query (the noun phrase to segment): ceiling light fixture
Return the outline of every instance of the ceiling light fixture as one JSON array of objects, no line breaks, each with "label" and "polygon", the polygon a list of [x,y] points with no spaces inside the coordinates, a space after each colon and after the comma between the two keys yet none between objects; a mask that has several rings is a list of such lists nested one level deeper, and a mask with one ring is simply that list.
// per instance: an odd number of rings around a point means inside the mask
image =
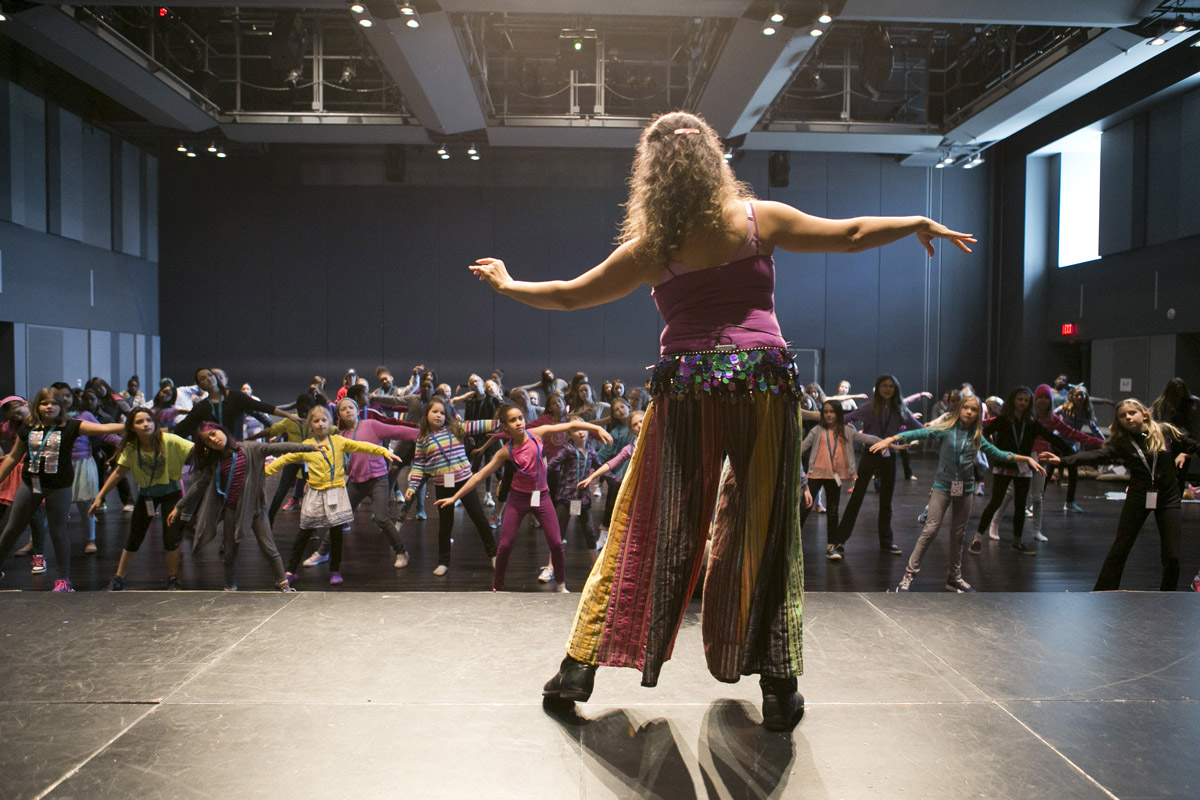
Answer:
[{"label": "ceiling light fixture", "polygon": [[785,19],[784,15],[778,11],[776,11],[769,16],[769,21],[773,23],[782,23]]},{"label": "ceiling light fixture", "polygon": [[830,24],[833,19],[831,15],[827,12],[821,14],[818,18],[818,22],[822,24]]},{"label": "ceiling light fixture", "polygon": [[981,152],[977,152],[969,158],[963,165],[963,169],[973,169],[983,164],[984,160]]},{"label": "ceiling light fixture", "polygon": [[725,161],[731,161],[733,157],[733,150],[732,146],[726,146],[724,150],[723,157]]},{"label": "ceiling light fixture", "polygon": [[195,158],[197,154],[193,151],[190,150],[186,152],[186,156],[191,158]]},{"label": "ceiling light fixture", "polygon": [[444,145],[438,147],[437,153],[442,160],[450,160],[450,155]]},{"label": "ceiling light fixture", "polygon": [[227,155],[222,149],[218,149],[216,153],[216,157],[221,158],[223,158],[222,159],[227,157]]},{"label": "ceiling light fixture", "polygon": [[1156,36],[1148,42],[1152,46],[1162,46],[1166,44],[1166,40],[1162,34]]},{"label": "ceiling light fixture", "polygon": [[375,24],[370,18],[363,17],[358,20],[359,25],[365,28],[370,28]]},{"label": "ceiling light fixture", "polygon": [[181,141],[176,148],[178,152],[184,153],[188,152],[188,147]]},{"label": "ceiling light fixture", "polygon": [[365,11],[365,7],[362,3],[354,2],[349,5],[349,9],[356,14],[363,14]]},{"label": "ceiling light fixture", "polygon": [[398,9],[401,15],[406,16],[416,16],[416,10],[410,3],[406,2],[401,4]]},{"label": "ceiling light fixture", "polygon": [[763,36],[771,36],[777,34],[777,29],[769,23],[763,27],[762,32]]},{"label": "ceiling light fixture", "polygon": [[207,149],[208,152],[213,153],[217,153],[218,149],[215,142],[211,142]]},{"label": "ceiling light fixture", "polygon": [[1189,27],[1183,16],[1179,15],[1177,18],[1176,23],[1172,30],[1176,33],[1181,33],[1187,31]]},{"label": "ceiling light fixture", "polygon": [[810,36],[814,37],[818,37],[823,35],[824,31],[820,28],[813,27],[810,31]]},{"label": "ceiling light fixture", "polygon": [[0,13],[0,22],[8,21],[7,20],[7,16],[1,12]]},{"label": "ceiling light fixture", "polygon": [[421,25],[419,18],[415,16],[410,16],[405,23],[408,28],[416,29],[420,27]]}]

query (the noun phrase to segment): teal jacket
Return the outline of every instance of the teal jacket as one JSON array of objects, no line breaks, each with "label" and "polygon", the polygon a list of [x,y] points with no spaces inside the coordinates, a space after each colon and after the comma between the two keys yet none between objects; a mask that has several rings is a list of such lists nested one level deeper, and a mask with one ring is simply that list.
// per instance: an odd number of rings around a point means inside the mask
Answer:
[{"label": "teal jacket", "polygon": [[1003,462],[1013,463],[1017,460],[1014,454],[997,448],[985,438],[981,438],[981,445],[977,448],[972,434],[959,423],[948,429],[927,428],[904,431],[897,435],[897,440],[902,443],[927,439],[942,439],[933,488],[948,493],[952,481],[962,481],[965,494],[974,490],[974,468],[978,450],[982,450],[992,463]]}]

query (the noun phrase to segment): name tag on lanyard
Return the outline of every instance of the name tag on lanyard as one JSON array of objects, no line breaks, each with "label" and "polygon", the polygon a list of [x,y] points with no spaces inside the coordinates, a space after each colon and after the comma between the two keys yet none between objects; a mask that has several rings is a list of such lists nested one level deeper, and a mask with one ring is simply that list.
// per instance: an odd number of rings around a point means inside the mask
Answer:
[{"label": "name tag on lanyard", "polygon": [[38,475],[31,475],[31,489],[34,494],[42,494],[42,489],[40,485],[40,479]]},{"label": "name tag on lanyard", "polygon": [[443,474],[442,479],[443,486],[446,488],[453,488],[455,485],[455,476],[453,472]]},{"label": "name tag on lanyard", "polygon": [[539,507],[540,503],[541,495],[540,490],[534,490],[531,495],[530,504],[531,507]]},{"label": "name tag on lanyard", "polygon": [[1157,508],[1157,501],[1158,491],[1147,491],[1145,498],[1145,508],[1149,510],[1153,510]]},{"label": "name tag on lanyard", "polygon": [[950,487],[950,495],[953,497],[959,497],[963,496],[964,486],[964,482],[956,480],[951,482]]},{"label": "name tag on lanyard", "polygon": [[582,512],[582,500],[574,500],[570,502],[569,516],[580,516]]},{"label": "name tag on lanyard", "polygon": [[144,501],[146,513],[151,518],[155,517],[155,505],[153,499],[147,497]]}]

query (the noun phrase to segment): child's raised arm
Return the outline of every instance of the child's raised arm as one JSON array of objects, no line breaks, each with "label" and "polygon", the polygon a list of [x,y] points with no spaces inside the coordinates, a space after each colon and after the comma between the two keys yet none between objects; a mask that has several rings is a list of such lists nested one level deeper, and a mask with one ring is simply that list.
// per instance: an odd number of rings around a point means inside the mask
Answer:
[{"label": "child's raised arm", "polygon": [[[435,504],[440,508],[452,507],[454,503],[460,499],[486,478],[496,472],[504,462],[509,459],[509,451],[505,448],[498,451],[486,465],[463,484],[454,495],[437,500]],[[411,496],[413,490],[410,488],[406,495],[406,499]]]}]

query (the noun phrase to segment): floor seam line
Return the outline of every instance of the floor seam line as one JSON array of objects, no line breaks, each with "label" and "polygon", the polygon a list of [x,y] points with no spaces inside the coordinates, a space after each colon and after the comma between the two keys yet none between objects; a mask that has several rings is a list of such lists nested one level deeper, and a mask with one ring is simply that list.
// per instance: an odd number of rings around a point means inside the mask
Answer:
[{"label": "floor seam line", "polygon": [[1112,800],[1120,800],[1118,796],[1089,774],[1060,750],[1031,728],[1000,702],[996,702],[997,707],[1010,717],[1033,736],[1042,743],[1077,772],[1101,791]]},{"label": "floor seam line", "polygon": [[99,747],[78,764],[72,768],[34,797],[34,800],[42,800],[68,779],[79,773],[84,767],[107,749],[158,708],[160,704],[154,704],[136,719]]}]

